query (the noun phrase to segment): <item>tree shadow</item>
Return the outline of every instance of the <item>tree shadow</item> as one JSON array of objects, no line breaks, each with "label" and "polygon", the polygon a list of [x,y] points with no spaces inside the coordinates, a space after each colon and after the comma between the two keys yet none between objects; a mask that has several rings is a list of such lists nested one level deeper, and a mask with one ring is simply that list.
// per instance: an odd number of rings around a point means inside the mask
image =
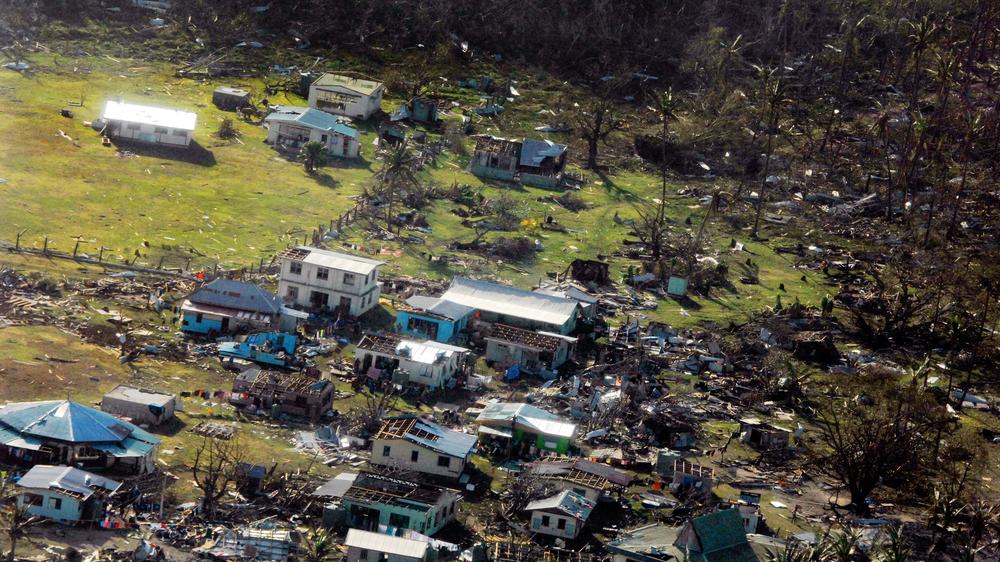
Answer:
[{"label": "tree shadow", "polygon": [[121,139],[113,139],[112,143],[118,151],[131,153],[144,156],[184,162],[207,167],[215,166],[217,162],[213,153],[195,140],[192,140],[187,148],[166,146],[132,141]]},{"label": "tree shadow", "polygon": [[335,188],[339,186],[340,182],[335,179],[330,175],[324,172],[317,171],[311,175],[316,182],[320,185],[329,188]]},{"label": "tree shadow", "polygon": [[598,168],[595,172],[601,179],[605,190],[610,196],[616,199],[632,202],[636,202],[640,199],[635,193],[623,188],[614,182],[604,169]]}]

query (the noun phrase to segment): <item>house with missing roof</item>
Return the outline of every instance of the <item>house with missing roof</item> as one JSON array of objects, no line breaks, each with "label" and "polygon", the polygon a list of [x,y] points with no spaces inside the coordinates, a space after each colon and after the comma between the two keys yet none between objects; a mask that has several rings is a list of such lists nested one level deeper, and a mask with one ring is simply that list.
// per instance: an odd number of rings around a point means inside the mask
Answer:
[{"label": "house with missing roof", "polygon": [[90,471],[108,471],[125,474],[145,474],[155,471],[155,460],[159,439],[131,423],[122,420],[110,414],[67,400],[11,403],[0,408],[0,463],[30,466],[42,464],[75,466]]},{"label": "house with missing roof", "polygon": [[575,300],[529,291],[495,283],[462,277],[455,277],[446,292],[441,296],[441,300],[459,304],[476,310],[472,317],[477,321],[502,324],[525,329],[546,331],[567,335],[575,329],[580,304]]},{"label": "house with missing roof", "polygon": [[124,385],[119,385],[102,396],[101,410],[116,416],[128,418],[134,423],[154,426],[162,424],[173,419],[176,406],[176,398],[174,394],[132,387]]},{"label": "house with missing roof", "polygon": [[431,544],[427,542],[380,533],[371,532],[357,529],[349,529],[343,544],[347,549],[347,562],[428,562],[432,557]]},{"label": "house with missing roof", "polygon": [[524,510],[530,513],[530,527],[533,532],[562,538],[575,539],[580,533],[590,516],[595,506],[594,502],[581,495],[569,490],[563,490],[554,496],[529,503]]},{"label": "house with missing roof", "polygon": [[350,528],[372,531],[378,530],[380,526],[408,529],[431,536],[455,519],[460,494],[457,490],[421,483],[407,481],[369,472],[342,473],[318,488],[312,495],[331,502],[324,507],[323,521],[327,527],[345,525]]},{"label": "house with missing roof", "polygon": [[279,296],[288,305],[309,310],[325,310],[352,317],[360,316],[378,305],[380,293],[380,284],[378,280],[379,269],[384,262],[308,246],[296,246],[283,251],[276,256],[280,264]]},{"label": "house with missing roof", "polygon": [[355,351],[355,373],[364,373],[370,378],[376,380],[386,378],[398,383],[408,383],[420,385],[432,390],[453,386],[459,377],[464,374],[471,353],[469,349],[429,340],[420,341],[401,337],[395,334],[383,335],[368,334],[361,339]]},{"label": "house with missing roof", "polygon": [[479,137],[470,160],[469,171],[478,177],[502,181],[519,182],[525,185],[546,188],[556,188],[561,185],[568,152],[567,146],[543,140],[525,138],[519,141],[499,138],[486,135]]},{"label": "house with missing roof", "polygon": [[567,455],[576,433],[576,425],[556,415],[537,407],[523,403],[491,402],[478,415],[476,421],[479,426],[479,433],[492,440],[501,441],[510,451],[511,455],[516,457],[527,456],[535,457],[544,452]]},{"label": "house with missing roof", "polygon": [[324,73],[310,85],[308,95],[308,106],[327,113],[361,119],[367,119],[379,110],[385,88],[381,82],[351,77],[333,73]]},{"label": "house with missing roof", "polygon": [[756,562],[770,559],[770,555],[779,554],[784,548],[784,543],[771,537],[746,534],[738,509],[723,509],[709,514],[691,519],[678,527],[657,523],[624,532],[613,540],[605,544],[605,549],[612,554],[612,562]]},{"label": "house with missing roof", "polygon": [[180,308],[181,314],[181,331],[191,334],[225,334],[243,330],[250,331],[277,330],[287,332],[294,332],[297,324],[307,318],[306,314],[287,308],[277,296],[253,284],[220,278],[202,286],[186,297]]},{"label": "house with missing roof", "polygon": [[333,383],[328,380],[317,380],[301,374],[272,371],[253,366],[243,371],[234,378],[230,402],[235,406],[255,412],[265,412],[274,417],[285,415],[316,420],[331,410],[335,389]]},{"label": "house with missing roof", "polygon": [[89,522],[93,523],[102,517],[105,504],[110,496],[119,490],[121,483],[102,476],[71,467],[62,466],[36,465],[19,479],[16,484],[18,507],[25,508],[30,516],[44,518],[61,524],[72,525]]},{"label": "house with missing roof", "polygon": [[422,295],[413,295],[403,303],[395,305],[397,313],[395,324],[396,331],[407,336],[438,341],[444,343],[454,342],[466,329],[474,310],[470,307],[438,298]]},{"label": "house with missing roof", "polygon": [[290,106],[278,106],[276,110],[266,116],[263,123],[268,130],[266,142],[281,151],[297,153],[306,142],[319,142],[330,156],[346,158],[357,158],[360,154],[360,132],[340,118],[320,110],[308,107]]},{"label": "house with missing roof", "polygon": [[534,292],[577,301],[580,307],[580,318],[588,321],[592,321],[597,317],[598,311],[598,298],[575,284],[570,283],[566,283],[559,286],[542,287],[534,290]]},{"label": "house with missing roof", "polygon": [[449,429],[429,421],[413,416],[401,416],[385,419],[372,441],[370,464],[402,469],[456,480],[462,475],[476,446],[477,436]]},{"label": "house with missing roof", "polygon": [[118,139],[172,147],[187,148],[191,142],[197,119],[197,114],[178,110],[128,103],[121,101],[108,100],[99,119],[104,123],[103,135]]},{"label": "house with missing roof", "polygon": [[594,462],[587,459],[542,459],[526,465],[526,473],[554,483],[561,490],[570,491],[583,496],[595,504],[601,500],[610,499],[612,495],[625,492],[632,479],[629,474],[603,463]]},{"label": "house with missing roof", "polygon": [[527,330],[501,324],[493,324],[484,338],[487,342],[485,358],[505,369],[515,366],[522,372],[541,375],[547,378],[554,377],[559,367],[571,359],[575,353],[577,338],[551,332]]}]

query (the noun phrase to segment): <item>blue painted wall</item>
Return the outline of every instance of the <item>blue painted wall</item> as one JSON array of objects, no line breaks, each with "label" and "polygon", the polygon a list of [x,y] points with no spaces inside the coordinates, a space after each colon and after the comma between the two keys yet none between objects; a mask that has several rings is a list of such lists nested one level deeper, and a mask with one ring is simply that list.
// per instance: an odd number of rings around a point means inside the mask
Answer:
[{"label": "blue painted wall", "polygon": [[196,313],[189,312],[185,312],[182,318],[181,325],[181,330],[187,332],[193,333],[206,334],[212,330],[217,332],[221,332],[221,319],[212,319],[202,314],[202,321],[198,322]]},{"label": "blue painted wall", "polygon": [[429,339],[430,335],[413,330],[409,328],[409,322],[411,318],[417,318],[437,325],[437,333],[434,339],[439,342],[445,343],[449,343],[453,341],[456,335],[465,330],[468,322],[468,316],[456,321],[452,321],[420,315],[420,314],[407,311],[398,311],[396,318],[396,327],[399,332],[406,335],[419,338]]},{"label": "blue painted wall", "polygon": [[[33,505],[28,507],[29,514],[33,516],[43,517],[57,522],[64,523],[74,524],[79,521],[82,514],[82,504],[76,500],[62,495],[33,489],[29,492],[42,496],[42,505],[38,506]],[[61,505],[58,510],[51,506],[53,498],[61,500]],[[25,496],[23,492],[18,497],[17,501],[19,506],[24,506],[25,500]]]}]

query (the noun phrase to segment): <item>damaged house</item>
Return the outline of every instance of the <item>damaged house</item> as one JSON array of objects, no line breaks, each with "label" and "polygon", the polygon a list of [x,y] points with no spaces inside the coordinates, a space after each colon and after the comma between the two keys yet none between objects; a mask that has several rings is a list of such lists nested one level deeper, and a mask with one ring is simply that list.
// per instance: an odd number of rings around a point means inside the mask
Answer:
[{"label": "damaged house", "polygon": [[418,123],[432,126],[437,125],[440,121],[437,104],[434,99],[423,97],[416,97],[401,105],[391,116],[390,120],[394,122],[408,120],[414,123]]},{"label": "damaged house", "polygon": [[530,527],[533,532],[563,538],[573,539],[577,537],[589,518],[595,506],[594,502],[581,495],[569,490],[564,490],[554,496],[529,503],[524,510],[530,512]]},{"label": "damaged house", "polygon": [[231,333],[244,330],[249,331],[263,331],[275,329],[286,332],[294,332],[298,322],[304,319],[304,314],[285,307],[277,296],[253,284],[219,278],[204,285],[186,297],[181,306],[181,330],[186,333],[211,335]]},{"label": "damaged house", "polygon": [[431,544],[427,542],[390,535],[349,528],[343,545],[347,547],[347,562],[426,562],[431,559]]},{"label": "damaged house", "polygon": [[430,389],[439,389],[453,386],[461,375],[464,375],[470,353],[468,349],[428,340],[418,341],[407,339],[393,334],[382,336],[370,334],[363,337],[355,351],[355,373],[366,373],[371,379],[379,379],[385,377],[400,383],[407,382],[421,385]]},{"label": "damaged house", "polygon": [[324,508],[324,521],[329,527],[344,524],[351,528],[373,531],[385,526],[407,529],[431,536],[455,519],[460,496],[457,490],[421,483],[417,483],[369,472],[341,474],[329,481],[314,492],[312,496],[337,500]]},{"label": "damaged house", "polygon": [[278,106],[277,110],[267,115],[263,122],[268,130],[266,142],[281,151],[297,153],[306,142],[319,142],[328,155],[343,158],[358,158],[360,154],[360,132],[342,119],[319,110],[307,107],[291,106]]},{"label": "damaged house", "polygon": [[477,141],[470,163],[469,171],[478,177],[501,181],[520,182],[526,185],[545,188],[556,188],[561,185],[568,152],[568,147],[547,140],[525,139],[518,141],[486,136],[480,136]]},{"label": "damaged house", "polygon": [[108,471],[124,474],[145,474],[155,471],[155,456],[160,440],[137,426],[106,413],[68,400],[12,403],[0,407],[0,463],[30,466],[39,464],[68,465],[91,471]]},{"label": "damaged house", "polygon": [[499,364],[504,368],[516,366],[519,371],[543,376],[547,378],[554,378],[558,368],[571,359],[575,353],[577,338],[550,332],[535,332],[501,324],[493,324],[485,338],[487,343],[485,356],[488,361]]},{"label": "damaged house", "polygon": [[412,416],[402,416],[386,419],[372,441],[372,454],[370,464],[398,468],[451,479],[458,479],[463,473],[477,444],[477,437],[463,432],[448,429],[432,422]]},{"label": "damaged house", "polygon": [[790,442],[791,430],[779,426],[764,422],[756,418],[745,418],[740,420],[740,441],[758,450],[769,450],[780,449],[788,447]]},{"label": "damaged house", "polygon": [[380,294],[379,269],[384,262],[307,246],[298,246],[281,251],[277,256],[280,266],[279,295],[290,305],[307,309],[336,311],[341,314],[357,317],[377,306]]},{"label": "damaged house", "polygon": [[512,457],[529,456],[534,457],[543,452],[567,455],[571,446],[576,432],[576,425],[540,408],[524,403],[493,402],[488,404],[479,414],[476,420],[479,425],[479,433],[493,440],[502,441]]},{"label": "damaged house", "polygon": [[620,494],[625,492],[632,479],[628,473],[614,468],[606,464],[594,462],[586,459],[567,460],[557,459],[546,459],[527,464],[527,473],[538,476],[546,480],[556,483],[560,490],[573,492],[584,497],[595,504],[602,499],[609,499],[611,494]]},{"label": "damaged house", "polygon": [[530,330],[542,330],[567,335],[575,329],[580,304],[574,300],[525,290],[499,284],[462,277],[455,277],[446,292],[441,296],[441,300],[463,305],[475,310],[474,318],[479,322],[498,323]]},{"label": "damaged house", "polygon": [[457,337],[465,331],[474,310],[470,307],[438,298],[421,295],[414,295],[406,300],[404,304],[398,304],[395,326],[397,331],[408,336],[448,343],[455,341]]},{"label": "damaged house", "polygon": [[247,369],[235,377],[229,403],[236,406],[269,413],[274,417],[285,415],[317,420],[331,409],[335,388],[330,381],[313,379],[297,373],[285,373],[265,370],[255,366]]},{"label": "damaged house", "polygon": [[676,491],[685,490],[695,490],[703,493],[707,493],[711,490],[714,480],[714,469],[704,466],[691,463],[683,459],[674,459],[672,481],[670,485],[671,489]]},{"label": "damaged house", "polygon": [[233,87],[219,86],[213,92],[212,101],[215,106],[222,110],[226,110],[231,111],[252,105],[251,94],[248,90],[241,89]]},{"label": "damaged house", "polygon": [[380,106],[385,89],[383,84],[377,81],[361,79],[333,73],[324,73],[309,86],[308,97],[308,106],[330,114],[346,116],[352,118],[367,119],[376,112],[380,110]]},{"label": "damaged house", "polygon": [[61,524],[70,525],[81,523],[93,523],[102,516],[107,499],[121,487],[121,483],[98,475],[71,467],[61,466],[36,465],[16,482],[18,507],[25,508],[30,516],[44,518]]}]

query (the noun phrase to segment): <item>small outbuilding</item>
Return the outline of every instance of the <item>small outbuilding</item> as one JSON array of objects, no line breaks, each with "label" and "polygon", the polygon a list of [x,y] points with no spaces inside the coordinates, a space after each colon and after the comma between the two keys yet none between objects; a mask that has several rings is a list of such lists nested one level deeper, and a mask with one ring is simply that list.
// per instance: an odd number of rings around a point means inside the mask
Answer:
[{"label": "small outbuilding", "polygon": [[164,108],[113,101],[107,101],[100,119],[105,123],[103,133],[107,136],[118,139],[158,145],[187,148],[190,144],[197,121],[196,113]]},{"label": "small outbuilding", "polygon": [[212,100],[214,105],[220,109],[231,111],[251,105],[251,93],[246,90],[224,86],[220,86],[214,90]]},{"label": "small outbuilding", "polygon": [[555,496],[529,503],[525,510],[531,513],[530,518],[532,532],[564,538],[574,539],[578,536],[594,508],[596,504],[584,496],[569,490],[564,490]]},{"label": "small outbuilding", "polygon": [[128,418],[134,423],[155,426],[171,420],[174,416],[176,401],[176,396],[172,394],[150,390],[136,388],[124,385],[119,385],[103,396],[101,403],[101,410],[116,416]]},{"label": "small outbuilding", "polygon": [[740,441],[758,450],[771,450],[785,448],[789,446],[791,430],[753,418],[745,418],[740,420]]}]

